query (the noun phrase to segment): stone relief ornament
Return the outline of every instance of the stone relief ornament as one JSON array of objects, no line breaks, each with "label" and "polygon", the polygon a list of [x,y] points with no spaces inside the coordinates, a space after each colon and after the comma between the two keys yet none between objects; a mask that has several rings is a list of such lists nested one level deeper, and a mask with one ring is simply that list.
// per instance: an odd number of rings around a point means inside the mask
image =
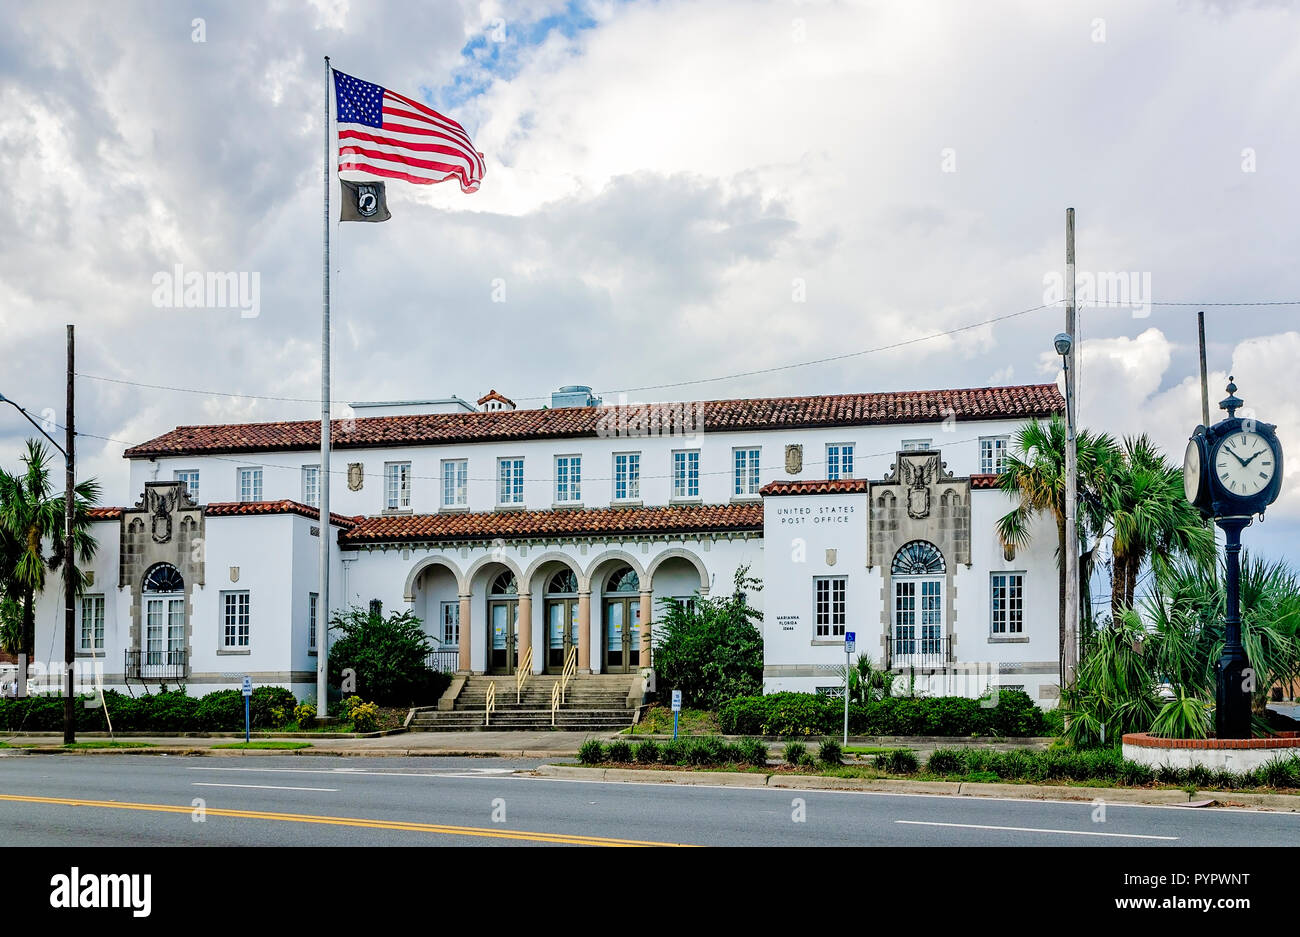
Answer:
[{"label": "stone relief ornament", "polygon": [[833,548],[828,548],[825,552],[825,559],[827,567],[832,567],[836,565],[837,559],[837,549]]},{"label": "stone relief ornament", "polygon": [[240,567],[236,566],[229,567],[229,578],[232,583],[236,583],[239,581],[240,571]]},{"label": "stone relief ornament", "polygon": [[921,462],[915,462],[903,458],[899,464],[900,480],[909,488],[907,501],[909,518],[922,519],[929,515],[931,500],[930,485],[934,482],[939,471],[939,461],[937,456],[932,456]]},{"label": "stone relief ornament", "polygon": [[171,513],[176,506],[177,494],[175,490],[164,495],[151,488],[147,489],[148,509],[151,515],[151,534],[154,541],[161,544],[166,543],[171,539],[173,528]]},{"label": "stone relief ornament", "polygon": [[358,491],[362,489],[364,481],[364,471],[362,463],[349,463],[347,470],[347,482],[349,490],[354,491]]},{"label": "stone relief ornament", "polygon": [[801,444],[788,444],[785,448],[785,469],[788,475],[796,475],[801,473],[803,465],[803,448]]}]

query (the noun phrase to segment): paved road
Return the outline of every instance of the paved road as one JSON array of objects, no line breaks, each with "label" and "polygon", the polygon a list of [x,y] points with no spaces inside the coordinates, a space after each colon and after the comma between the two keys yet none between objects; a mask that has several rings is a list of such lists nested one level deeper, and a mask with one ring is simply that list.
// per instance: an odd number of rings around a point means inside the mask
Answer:
[{"label": "paved road", "polygon": [[1089,845],[1155,846],[1294,845],[1300,841],[1300,815],[1227,810],[1107,805],[1104,822],[1095,822],[1093,804],[833,792],[624,784],[544,779],[522,775],[539,761],[472,758],[365,758],[105,756],[21,756],[0,757],[0,841],[8,845],[488,845],[653,843],[699,845]]}]

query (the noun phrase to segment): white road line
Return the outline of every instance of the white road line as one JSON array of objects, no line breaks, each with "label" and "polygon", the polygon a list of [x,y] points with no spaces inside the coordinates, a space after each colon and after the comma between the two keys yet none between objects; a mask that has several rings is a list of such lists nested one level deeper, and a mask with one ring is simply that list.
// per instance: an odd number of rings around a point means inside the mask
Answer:
[{"label": "white road line", "polygon": [[[308,769],[188,766],[186,770],[203,771],[273,773],[301,773],[353,777],[375,776],[425,778],[466,777],[487,779],[506,778],[513,774],[516,769],[466,769],[429,773],[404,772],[365,771],[358,769]],[[494,772],[489,774],[480,772]],[[466,773],[467,770],[475,773]]]},{"label": "white road line", "polygon": [[193,786],[199,786],[252,789],[268,789],[294,791],[329,792],[337,792],[339,789],[307,787],[298,787],[266,785],[236,784],[193,782]]},{"label": "white road line", "polygon": [[930,826],[969,829],[1074,835],[1176,841],[1180,837],[1140,834],[1133,834],[1087,831],[987,825],[926,821],[894,820],[896,824]]}]

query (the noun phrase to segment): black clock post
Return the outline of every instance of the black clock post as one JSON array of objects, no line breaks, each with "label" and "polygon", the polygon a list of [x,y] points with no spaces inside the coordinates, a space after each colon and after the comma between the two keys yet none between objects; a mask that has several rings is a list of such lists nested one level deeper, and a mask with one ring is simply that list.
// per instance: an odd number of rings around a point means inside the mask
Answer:
[{"label": "black clock post", "polygon": [[1273,425],[1235,416],[1243,401],[1235,395],[1237,388],[1231,376],[1227,388],[1229,396],[1219,404],[1229,416],[1212,427],[1198,426],[1188,444],[1184,465],[1185,497],[1207,517],[1212,517],[1225,534],[1225,641],[1216,670],[1216,737],[1222,739],[1243,739],[1251,736],[1251,694],[1255,679],[1242,643],[1239,599],[1241,532],[1278,497],[1282,476],[1282,450]]}]

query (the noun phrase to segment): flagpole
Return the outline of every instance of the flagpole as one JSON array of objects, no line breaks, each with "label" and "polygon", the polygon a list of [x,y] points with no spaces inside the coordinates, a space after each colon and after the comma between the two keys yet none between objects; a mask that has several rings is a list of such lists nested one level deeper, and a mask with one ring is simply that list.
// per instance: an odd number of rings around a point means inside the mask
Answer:
[{"label": "flagpole", "polygon": [[330,134],[329,104],[331,71],[329,56],[325,56],[324,136],[323,159],[323,260],[320,465],[319,499],[320,503],[319,525],[320,543],[319,574],[316,627],[317,635],[317,719],[325,719],[328,715],[327,707],[330,604],[329,596],[331,527],[330,522],[330,459],[331,433],[330,410],[330,246],[329,242]]}]

